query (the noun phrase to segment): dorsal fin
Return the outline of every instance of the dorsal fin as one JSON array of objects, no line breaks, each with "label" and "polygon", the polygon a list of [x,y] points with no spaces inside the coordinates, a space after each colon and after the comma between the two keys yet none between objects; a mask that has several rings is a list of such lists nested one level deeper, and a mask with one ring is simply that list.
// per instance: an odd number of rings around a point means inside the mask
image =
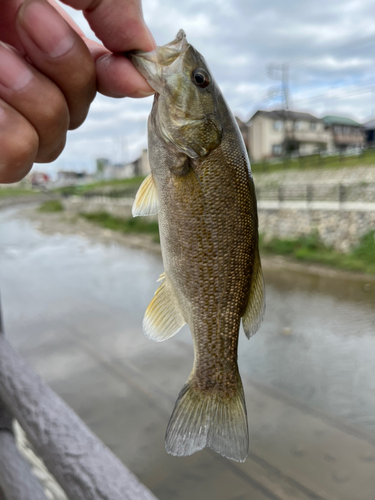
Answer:
[{"label": "dorsal fin", "polygon": [[144,180],[139,188],[134,201],[132,208],[132,213],[133,217],[139,216],[143,216],[154,215],[158,213],[159,207],[157,193],[156,189],[151,172]]},{"label": "dorsal fin", "polygon": [[257,248],[255,255],[253,273],[248,304],[245,312],[242,318],[243,326],[247,338],[249,338],[256,333],[259,328],[263,318],[265,309],[265,291],[264,282],[259,254],[259,250]]}]

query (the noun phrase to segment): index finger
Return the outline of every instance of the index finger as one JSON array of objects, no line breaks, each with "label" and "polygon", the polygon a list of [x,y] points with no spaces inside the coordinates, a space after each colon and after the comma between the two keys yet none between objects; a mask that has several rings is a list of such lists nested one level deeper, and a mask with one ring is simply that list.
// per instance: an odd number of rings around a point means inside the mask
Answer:
[{"label": "index finger", "polygon": [[63,0],[64,3],[78,10],[82,10],[92,29],[96,35],[103,43],[106,48],[115,53],[120,53],[137,49],[139,50],[150,51],[155,49],[156,43],[143,18],[142,6],[140,0],[128,0],[124,2],[116,0]]}]

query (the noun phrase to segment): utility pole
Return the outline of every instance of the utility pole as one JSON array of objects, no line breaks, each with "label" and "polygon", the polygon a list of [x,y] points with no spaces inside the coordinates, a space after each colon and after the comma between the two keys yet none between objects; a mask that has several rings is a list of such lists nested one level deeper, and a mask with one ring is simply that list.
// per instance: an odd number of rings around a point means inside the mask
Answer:
[{"label": "utility pole", "polygon": [[282,71],[282,84],[284,100],[284,106],[287,111],[289,108],[289,64],[287,63],[283,63],[281,67]]},{"label": "utility pole", "polygon": [[290,99],[289,88],[289,63],[284,63],[280,64],[270,64],[267,68],[267,75],[272,79],[281,81],[281,93],[283,100],[283,106],[285,110],[289,110]]}]

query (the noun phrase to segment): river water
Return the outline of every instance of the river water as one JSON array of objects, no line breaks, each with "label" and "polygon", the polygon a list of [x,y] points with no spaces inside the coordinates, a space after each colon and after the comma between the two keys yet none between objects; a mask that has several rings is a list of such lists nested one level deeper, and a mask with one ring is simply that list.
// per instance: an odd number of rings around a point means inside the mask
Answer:
[{"label": "river water", "polygon": [[[168,352],[174,341],[149,347],[150,342],[143,339],[141,332],[141,323],[144,312],[157,286],[155,282],[163,269],[160,257],[143,251],[114,245],[94,244],[81,236],[43,235],[29,220],[17,217],[17,208],[0,211],[0,282],[6,330],[11,340],[34,364],[37,370],[59,389],[62,370],[77,370],[80,360],[75,352],[70,352],[68,361],[62,362],[43,351],[52,337],[52,331],[72,329],[92,340],[93,349],[107,348],[109,342],[113,350],[137,363],[139,357],[139,346],[145,346],[145,358],[138,363],[142,371],[153,370],[154,356]],[[348,423],[358,429],[375,435],[375,284],[306,274],[284,269],[271,271],[265,268],[267,308],[262,328],[249,342],[241,332],[239,350],[239,366],[243,378],[260,382],[309,406]],[[185,328],[178,336],[178,342],[191,346],[189,330]],[[61,332],[61,351],[69,348],[68,336],[65,341]],[[33,349],[38,349],[39,354],[34,356]],[[159,360],[159,372],[164,372]],[[176,390],[182,383],[177,380]],[[181,376],[182,382],[187,374]]]},{"label": "river water", "polygon": [[[375,432],[375,284],[314,276],[286,270],[265,270],[267,306],[264,322],[258,333],[249,341],[240,334],[239,361],[241,372],[284,391],[314,406]],[[53,320],[63,316],[64,310],[69,309],[71,317],[75,314],[87,315],[97,301],[123,310],[128,324],[136,327],[156,286],[155,281],[163,269],[161,259],[144,251],[137,251],[114,246],[93,245],[78,236],[42,235],[28,220],[16,218],[17,208],[0,212],[0,282],[6,302],[5,313],[8,321],[18,321],[23,317],[43,315],[45,319]],[[191,344],[190,335],[185,330],[183,340]],[[44,297],[40,300],[32,301],[36,294]]]}]

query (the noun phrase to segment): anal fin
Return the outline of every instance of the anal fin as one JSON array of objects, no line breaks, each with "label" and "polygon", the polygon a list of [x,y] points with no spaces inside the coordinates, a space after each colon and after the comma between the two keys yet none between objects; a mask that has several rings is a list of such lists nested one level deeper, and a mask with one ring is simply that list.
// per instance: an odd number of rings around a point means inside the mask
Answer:
[{"label": "anal fin", "polygon": [[183,327],[186,322],[181,311],[173,290],[168,280],[163,272],[158,281],[162,281],[160,285],[149,305],[146,311],[143,321],[143,330],[146,337],[152,340],[159,342],[166,340],[174,335]]},{"label": "anal fin", "polygon": [[143,216],[154,215],[158,213],[159,209],[158,198],[156,189],[151,172],[144,180],[139,188],[134,201],[132,208],[132,213],[133,217],[139,216]]},{"label": "anal fin", "polygon": [[253,273],[248,304],[245,312],[242,318],[243,326],[247,338],[249,338],[257,332],[262,322],[265,310],[265,291],[263,275],[261,267],[261,263],[258,248],[255,254]]}]

